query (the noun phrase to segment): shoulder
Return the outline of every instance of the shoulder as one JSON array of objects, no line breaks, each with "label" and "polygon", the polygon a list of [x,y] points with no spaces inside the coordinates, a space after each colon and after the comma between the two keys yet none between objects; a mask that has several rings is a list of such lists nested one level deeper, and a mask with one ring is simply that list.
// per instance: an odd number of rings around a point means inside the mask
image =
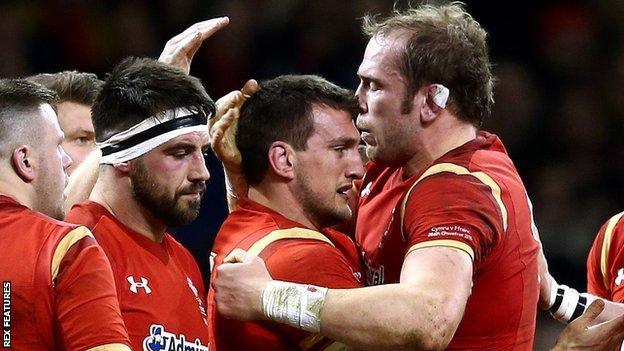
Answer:
[{"label": "shoulder", "polygon": [[65,220],[72,223],[80,224],[92,229],[96,226],[102,216],[106,213],[100,205],[94,202],[88,201],[76,204],[75,204],[66,215]]}]

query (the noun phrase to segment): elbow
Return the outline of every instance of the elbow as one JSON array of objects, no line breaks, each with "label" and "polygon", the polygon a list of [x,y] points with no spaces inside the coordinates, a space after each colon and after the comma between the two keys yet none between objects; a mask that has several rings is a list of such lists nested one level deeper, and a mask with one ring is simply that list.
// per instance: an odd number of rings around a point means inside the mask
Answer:
[{"label": "elbow", "polygon": [[453,332],[451,331],[444,332],[440,330],[441,331],[430,333],[426,335],[421,332],[416,335],[412,335],[404,340],[402,341],[401,349],[410,350],[443,350],[447,348],[453,336]]},{"label": "elbow", "polygon": [[411,325],[404,334],[400,341],[400,349],[411,350],[443,350],[447,348],[451,341],[457,328],[459,323],[454,316],[448,316],[442,313],[433,314],[426,325]]}]

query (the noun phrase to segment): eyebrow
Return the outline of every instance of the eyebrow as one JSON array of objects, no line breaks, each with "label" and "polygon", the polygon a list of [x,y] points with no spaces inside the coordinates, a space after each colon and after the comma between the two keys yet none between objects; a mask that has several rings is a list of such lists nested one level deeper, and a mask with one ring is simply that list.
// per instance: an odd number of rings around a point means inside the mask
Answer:
[{"label": "eyebrow", "polygon": [[180,142],[177,143],[172,145],[170,145],[164,148],[164,151],[172,151],[182,149],[190,150],[194,150],[198,148],[194,143]]},{"label": "eyebrow", "polygon": [[330,140],[328,144],[332,146],[343,145],[349,146],[356,145],[359,143],[359,138],[354,138],[345,136],[341,136]]}]

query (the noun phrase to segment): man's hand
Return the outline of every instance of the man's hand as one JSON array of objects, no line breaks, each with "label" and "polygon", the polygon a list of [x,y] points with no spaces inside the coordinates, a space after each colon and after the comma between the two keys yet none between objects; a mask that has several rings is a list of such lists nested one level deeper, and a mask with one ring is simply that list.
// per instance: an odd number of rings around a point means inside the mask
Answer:
[{"label": "man's hand", "polygon": [[218,159],[222,162],[225,170],[236,176],[242,172],[241,165],[241,155],[235,144],[235,139],[238,119],[240,115],[240,110],[245,101],[258,90],[258,83],[252,79],[245,84],[241,90],[233,91],[216,101],[216,115],[208,121],[209,125],[210,145]]},{"label": "man's hand", "polygon": [[605,306],[604,300],[595,300],[587,309],[583,315],[568,325],[559,337],[556,344],[551,351],[575,350],[594,351],[620,350],[624,336],[624,314],[612,320],[593,326],[592,325]]},{"label": "man's hand", "polygon": [[221,29],[229,24],[229,17],[220,17],[196,23],[191,26],[181,33],[170,39],[166,44],[159,58],[159,62],[163,62],[178,68],[189,74],[192,59],[204,40],[208,38]]},{"label": "man's hand", "polygon": [[227,318],[245,321],[262,319],[266,318],[262,310],[262,294],[266,286],[272,278],[268,272],[262,259],[241,249],[235,249],[226,257],[221,265],[216,268],[216,278],[212,284],[215,291],[215,298],[219,313]]}]

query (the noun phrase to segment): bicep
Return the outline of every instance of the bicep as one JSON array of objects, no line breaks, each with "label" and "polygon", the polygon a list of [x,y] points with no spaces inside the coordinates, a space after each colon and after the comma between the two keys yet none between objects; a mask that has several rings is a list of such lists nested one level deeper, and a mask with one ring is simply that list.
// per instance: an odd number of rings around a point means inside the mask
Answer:
[{"label": "bicep", "polygon": [[469,253],[453,247],[437,246],[418,249],[409,252],[405,258],[401,272],[400,280],[401,284],[409,284],[431,296],[441,304],[440,309],[459,324],[463,315],[467,300],[471,292],[472,286],[473,263]]}]

